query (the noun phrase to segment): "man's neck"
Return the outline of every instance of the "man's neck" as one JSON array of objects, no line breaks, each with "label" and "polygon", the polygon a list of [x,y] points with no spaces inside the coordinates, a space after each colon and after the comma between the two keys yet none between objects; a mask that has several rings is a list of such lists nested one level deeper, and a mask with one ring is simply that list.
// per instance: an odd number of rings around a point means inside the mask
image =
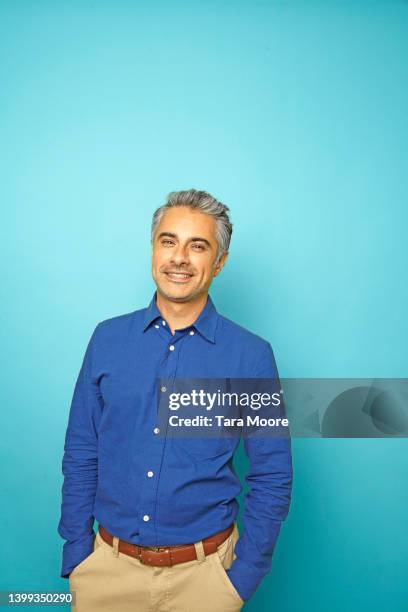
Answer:
[{"label": "man's neck", "polygon": [[189,326],[194,323],[205,306],[208,297],[208,293],[200,294],[196,299],[185,302],[178,302],[172,301],[164,297],[158,292],[156,294],[156,303],[159,310],[163,317],[167,322],[173,335],[176,329],[182,329]]}]

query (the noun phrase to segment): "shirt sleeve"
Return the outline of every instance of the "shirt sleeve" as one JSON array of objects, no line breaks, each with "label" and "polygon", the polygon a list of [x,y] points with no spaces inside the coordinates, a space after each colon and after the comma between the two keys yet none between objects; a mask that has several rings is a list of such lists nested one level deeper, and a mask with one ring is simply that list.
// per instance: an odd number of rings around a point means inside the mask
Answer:
[{"label": "shirt sleeve", "polygon": [[[229,578],[243,599],[248,600],[254,593],[263,578],[271,569],[273,551],[280,531],[282,522],[288,514],[291,500],[292,476],[291,441],[290,435],[285,436],[271,437],[244,436],[244,448],[249,460],[249,469],[244,479],[251,488],[244,498],[243,523],[244,529],[237,542],[235,549],[236,558],[226,571]],[[267,342],[267,347],[255,370],[255,378],[279,378],[271,345]]]},{"label": "shirt sleeve", "polygon": [[93,509],[97,485],[98,463],[97,444],[99,423],[103,406],[103,401],[99,391],[98,382],[93,373],[93,365],[98,324],[91,335],[73,393],[65,439],[62,469],[63,476],[61,514],[57,532],[66,540],[63,547],[61,577],[68,578],[71,570],[92,552],[95,535],[93,528],[94,522]]}]

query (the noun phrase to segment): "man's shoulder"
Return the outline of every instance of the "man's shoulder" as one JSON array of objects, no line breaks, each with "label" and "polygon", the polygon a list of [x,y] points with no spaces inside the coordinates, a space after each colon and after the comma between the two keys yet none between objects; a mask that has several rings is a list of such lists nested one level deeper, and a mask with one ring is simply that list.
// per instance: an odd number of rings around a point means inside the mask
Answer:
[{"label": "man's shoulder", "polygon": [[95,331],[98,333],[109,334],[119,334],[122,332],[127,332],[134,326],[142,323],[146,308],[142,308],[133,311],[113,316],[102,320],[97,323]]},{"label": "man's shoulder", "polygon": [[247,376],[251,378],[254,375],[259,378],[276,378],[277,371],[273,349],[269,341],[239,324],[224,316],[220,316],[221,328],[223,336],[223,343],[228,349],[228,354],[236,355],[240,363],[240,370],[250,372]]},{"label": "man's shoulder", "polygon": [[243,342],[257,350],[264,350],[268,348],[269,344],[268,340],[253,332],[225,316],[219,314],[222,332],[241,343]]}]

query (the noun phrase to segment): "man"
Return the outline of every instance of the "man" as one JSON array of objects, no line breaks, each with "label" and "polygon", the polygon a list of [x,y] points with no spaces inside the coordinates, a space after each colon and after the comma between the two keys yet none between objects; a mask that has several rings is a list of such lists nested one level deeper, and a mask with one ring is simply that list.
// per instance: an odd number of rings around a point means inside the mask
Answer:
[{"label": "man", "polygon": [[[243,518],[244,532],[239,535],[236,520],[239,507],[236,498],[242,488],[231,461],[239,439],[229,438],[219,446],[212,440],[173,438],[159,428],[157,402],[168,389],[156,381],[196,378],[277,378],[277,372],[271,344],[219,314],[207,291],[226,263],[232,230],[227,208],[205,191],[192,190],[170,193],[166,203],[154,212],[152,226],[152,273],[157,289],[148,307],[103,321],[96,326],[88,345],[72,399],[64,449],[61,517],[57,531],[65,540],[61,575],[69,579],[78,612],[171,612],[237,611],[250,598],[271,566],[271,558],[281,525],[289,510],[292,479],[290,437],[243,438],[250,466],[246,479],[251,488],[245,499]],[[96,535],[93,530],[94,519],[100,524]]]}]

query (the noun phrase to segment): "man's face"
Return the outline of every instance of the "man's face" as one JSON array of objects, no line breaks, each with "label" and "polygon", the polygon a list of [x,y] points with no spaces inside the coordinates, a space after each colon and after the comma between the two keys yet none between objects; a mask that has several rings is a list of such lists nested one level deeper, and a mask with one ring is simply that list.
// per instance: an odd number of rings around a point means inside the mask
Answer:
[{"label": "man's face", "polygon": [[185,206],[180,206],[167,209],[163,215],[154,237],[152,248],[152,275],[157,287],[158,292],[164,297],[172,301],[183,302],[190,301],[207,292],[213,279],[221,270],[227,257],[226,252],[214,268],[218,247],[215,233],[216,227],[216,220],[211,216]]}]

